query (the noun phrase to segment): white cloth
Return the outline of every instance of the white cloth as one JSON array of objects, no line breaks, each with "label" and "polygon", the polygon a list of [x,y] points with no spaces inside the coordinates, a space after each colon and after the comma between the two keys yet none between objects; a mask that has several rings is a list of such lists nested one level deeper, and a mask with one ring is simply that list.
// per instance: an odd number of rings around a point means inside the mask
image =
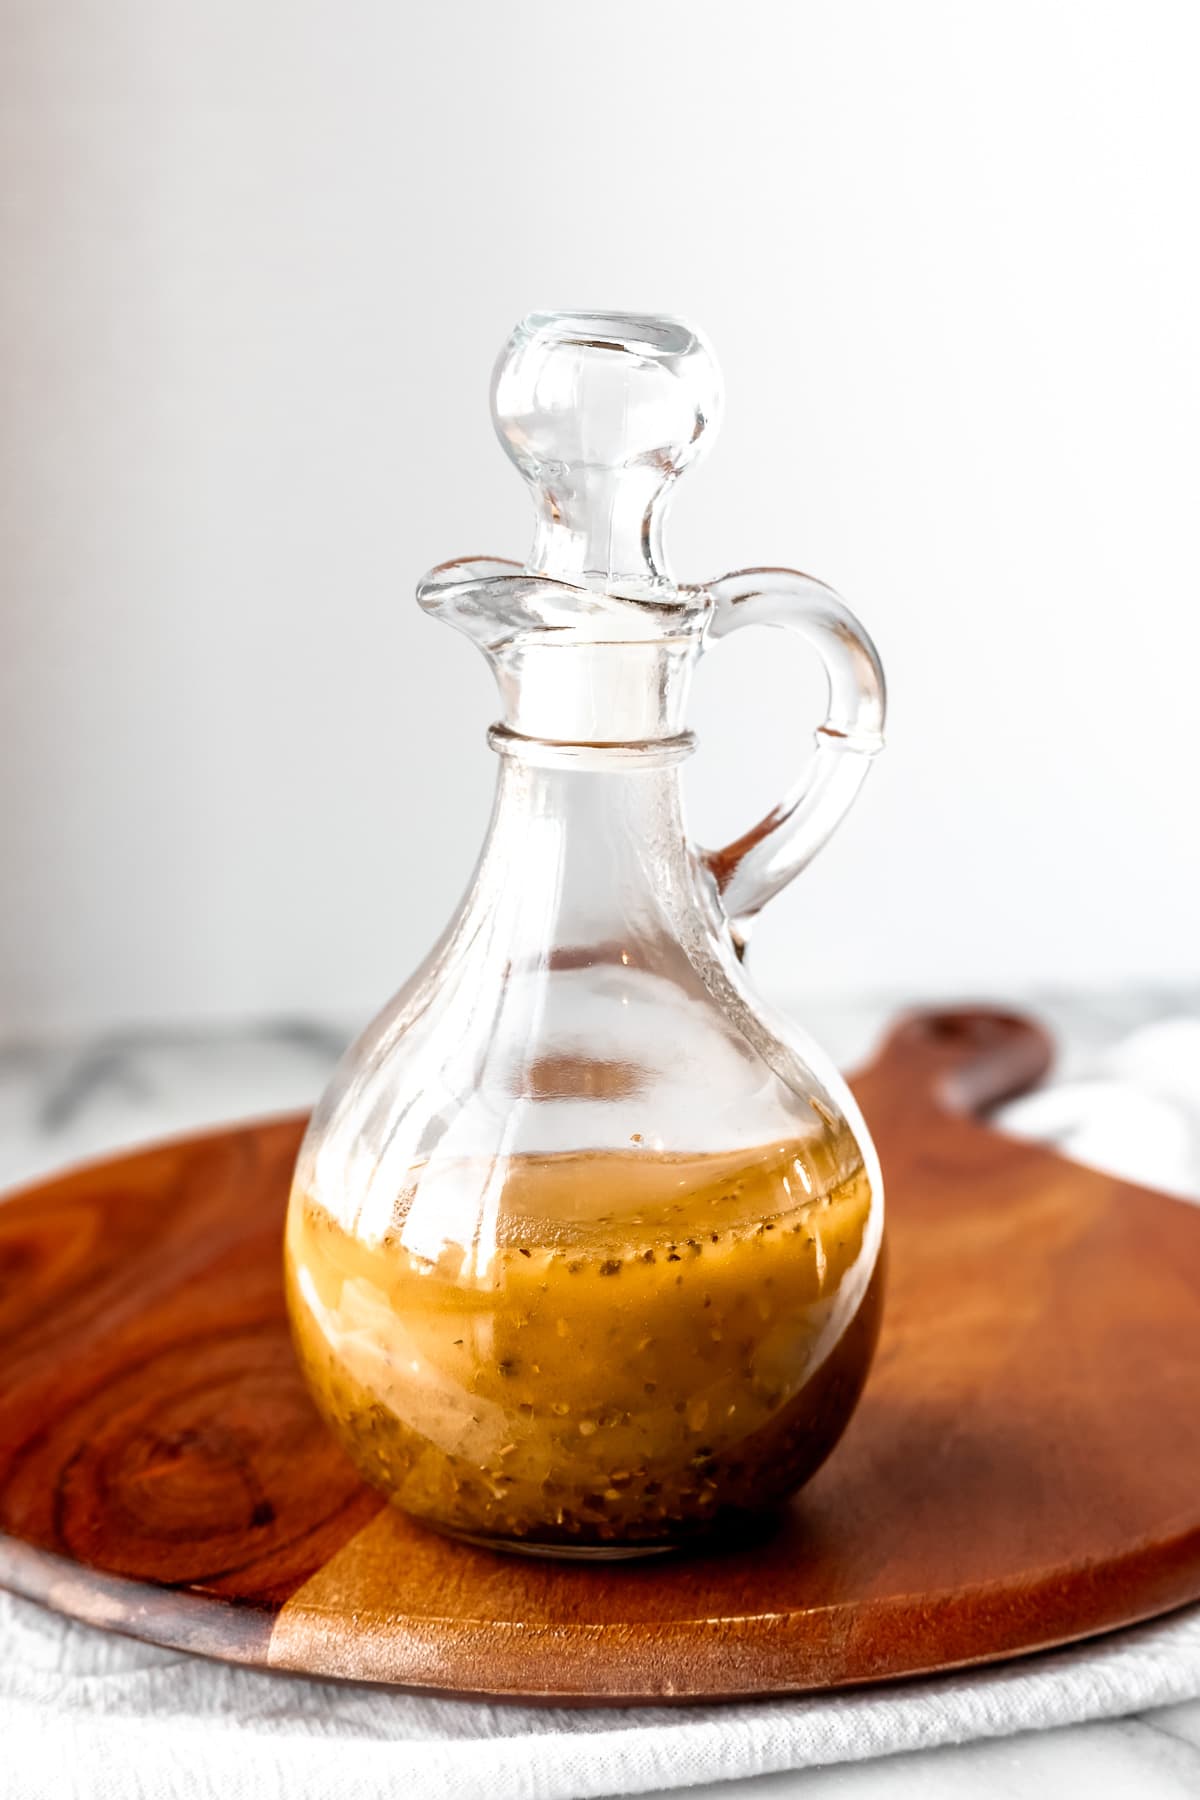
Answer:
[{"label": "white cloth", "polygon": [[[0,1792],[29,1800],[356,1800],[401,1793],[422,1800],[590,1800],[885,1754],[1130,1713],[1200,1695],[1200,1607],[1072,1649],[965,1674],[837,1695],[718,1706],[577,1711],[443,1701],[217,1665],[86,1629],[8,1596],[0,1596]],[[1200,1198],[1200,1021],[1185,1018],[1143,1028],[1103,1059],[1092,1074],[1015,1103],[1003,1116],[1007,1128],[1051,1141],[1076,1158]]]},{"label": "white cloth", "polygon": [[675,1708],[569,1711],[430,1700],[362,1686],[345,1686],[217,1665],[92,1632],[9,1598],[0,1606],[0,1630],[6,1641],[0,1723],[0,1792],[28,1800],[361,1800],[394,1795],[409,1800],[590,1800],[897,1752],[1126,1713],[1200,1695],[1200,1609],[1098,1641],[1084,1651],[1056,1653],[980,1672],[831,1697]]},{"label": "white cloth", "polygon": [[1005,1107],[997,1121],[1008,1131],[1052,1144],[1066,1156],[1147,1186],[1200,1202],[1200,1019],[1174,1018],[1148,1024],[1132,1032],[1098,1059],[1089,1075],[1051,1084]]}]

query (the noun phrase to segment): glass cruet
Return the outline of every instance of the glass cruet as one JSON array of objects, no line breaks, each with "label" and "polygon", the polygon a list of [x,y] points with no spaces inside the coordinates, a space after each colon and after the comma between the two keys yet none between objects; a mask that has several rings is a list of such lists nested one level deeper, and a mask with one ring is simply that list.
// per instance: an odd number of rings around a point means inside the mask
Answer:
[{"label": "glass cruet", "polygon": [[[314,1114],[298,1160],[285,1235],[292,1332],[313,1397],[363,1475],[414,1518],[480,1544],[547,1554],[609,1558],[668,1549],[795,1491],[832,1450],[858,1399],[878,1331],[884,1198],[876,1154],[849,1090],[821,1051],[750,991],[741,962],[747,921],[810,860],[850,804],[881,741],[884,682],[871,640],[830,588],[787,569],[750,569],[691,587],[674,582],[663,549],[663,522],[675,480],[696,457],[719,409],[718,369],[702,334],[674,317],[532,314],[517,327],[498,359],[491,395],[495,427],[533,496],[538,524],[527,564],[471,559],[440,565],[419,584],[419,604],[478,643],[496,674],[503,714],[488,736],[500,759],[494,813],[471,887],[442,937],[406,985],[352,1047]],[[829,682],[829,711],[799,784],[775,810],[731,846],[703,851],[687,836],[680,791],[689,678],[705,645],[748,623],[787,627],[816,648]]]}]

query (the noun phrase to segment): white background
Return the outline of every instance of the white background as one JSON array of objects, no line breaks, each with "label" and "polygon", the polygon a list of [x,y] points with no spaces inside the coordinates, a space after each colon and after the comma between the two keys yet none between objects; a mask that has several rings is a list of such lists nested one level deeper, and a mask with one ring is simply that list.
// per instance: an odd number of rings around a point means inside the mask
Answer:
[{"label": "white background", "polygon": [[[1180,980],[1200,972],[1197,826],[1200,539],[1199,13],[1189,4],[606,1],[606,5],[405,3],[401,0],[4,0],[0,68],[0,1036],[135,1021],[322,1011],[352,1018],[380,1004],[442,927],[478,852],[491,790],[489,677],[469,645],[418,614],[411,587],[427,565],[458,553],[522,554],[528,535],[525,494],[490,434],[486,389],[492,356],[520,313],[556,305],[660,309],[695,317],[718,346],[729,395],[722,440],[680,490],[671,543],[676,570],[693,579],[744,563],[793,562],[839,586],[877,636],[892,681],[891,747],[841,834],[759,928],[757,976],[772,988],[1004,991],[1029,982]],[[799,654],[765,634],[720,647],[701,672],[689,796],[702,835],[732,835],[780,789],[813,721],[815,685]]]}]

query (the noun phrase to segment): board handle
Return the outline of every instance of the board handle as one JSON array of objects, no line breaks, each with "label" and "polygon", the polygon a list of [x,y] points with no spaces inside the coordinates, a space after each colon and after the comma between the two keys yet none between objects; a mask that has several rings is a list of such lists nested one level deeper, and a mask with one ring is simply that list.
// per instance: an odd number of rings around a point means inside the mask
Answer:
[{"label": "board handle", "polygon": [[908,1093],[925,1091],[946,1111],[978,1114],[1028,1091],[1039,1084],[1054,1063],[1054,1041],[1045,1028],[1025,1015],[1000,1009],[967,1005],[912,1012],[902,1017],[888,1033],[875,1060],[874,1069],[890,1066]]}]

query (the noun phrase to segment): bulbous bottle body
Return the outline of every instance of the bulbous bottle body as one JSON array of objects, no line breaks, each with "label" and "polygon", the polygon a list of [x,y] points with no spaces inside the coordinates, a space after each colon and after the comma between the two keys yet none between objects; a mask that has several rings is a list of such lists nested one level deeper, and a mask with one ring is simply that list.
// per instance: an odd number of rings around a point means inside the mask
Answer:
[{"label": "bulbous bottle body", "polygon": [[877,1160],[851,1094],[818,1050],[750,994],[710,873],[689,845],[681,818],[676,750],[544,746],[511,738],[504,743],[494,816],[477,874],[455,920],[421,969],[352,1049],[313,1118],[296,1170],[284,1249],[289,1306],[298,1353],[319,1408],[365,1477],[408,1513],[439,1529],[499,1548],[609,1557],[668,1549],[797,1489],[828,1455],[854,1409],[876,1339],[882,1279],[883,1195]]}]

